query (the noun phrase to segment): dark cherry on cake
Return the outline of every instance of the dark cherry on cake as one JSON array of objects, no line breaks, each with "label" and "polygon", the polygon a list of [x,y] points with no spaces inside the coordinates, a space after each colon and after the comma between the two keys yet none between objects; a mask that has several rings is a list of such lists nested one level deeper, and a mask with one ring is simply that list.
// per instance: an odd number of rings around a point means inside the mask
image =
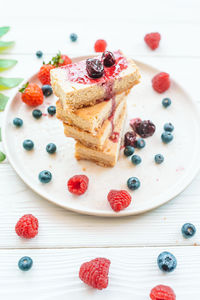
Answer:
[{"label": "dark cherry on cake", "polygon": [[153,135],[156,129],[156,127],[153,123],[153,122],[149,120],[145,120],[143,121],[139,119],[135,119],[135,122],[130,122],[130,124],[134,131],[143,138],[145,138],[149,137]]},{"label": "dark cherry on cake", "polygon": [[102,55],[102,57],[103,63],[105,67],[110,67],[114,65],[116,61],[113,53],[109,51],[105,51]]},{"label": "dark cherry on cake", "polygon": [[88,75],[92,78],[99,78],[103,76],[104,72],[104,67],[102,61],[98,59],[87,59],[86,64],[86,68]]}]

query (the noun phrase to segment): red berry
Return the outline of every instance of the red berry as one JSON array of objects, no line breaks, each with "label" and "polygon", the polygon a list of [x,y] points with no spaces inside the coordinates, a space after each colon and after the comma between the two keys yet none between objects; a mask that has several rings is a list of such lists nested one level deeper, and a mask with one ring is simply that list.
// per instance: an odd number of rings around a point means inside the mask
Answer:
[{"label": "red berry", "polygon": [[150,298],[153,300],[175,300],[176,298],[176,296],[173,290],[173,289],[168,286],[162,285],[158,285],[152,289],[150,294]]},{"label": "red berry", "polygon": [[131,202],[131,195],[125,190],[111,190],[108,194],[107,198],[109,202],[112,209],[116,212],[118,212],[129,206]]},{"label": "red berry", "polygon": [[145,35],[144,39],[147,45],[153,50],[156,50],[154,49],[158,48],[160,40],[161,40],[161,36],[160,33],[156,32],[152,33],[150,33]]},{"label": "red berry", "polygon": [[170,85],[170,77],[168,73],[162,72],[158,74],[153,77],[152,81],[152,85],[153,89],[159,93],[162,93],[169,89]]},{"label": "red berry", "polygon": [[38,77],[40,81],[43,85],[48,85],[52,84],[50,82],[50,73],[51,69],[55,68],[56,67],[51,64],[43,64],[38,73]]},{"label": "red berry", "polygon": [[34,238],[38,233],[38,219],[31,214],[27,214],[27,215],[22,216],[17,223],[15,227],[15,230],[18,236],[28,239]]},{"label": "red berry", "polygon": [[62,66],[67,65],[72,63],[72,60],[66,55],[61,55],[61,60],[60,58],[61,62],[60,61],[58,65],[59,67]]},{"label": "red berry", "polygon": [[42,104],[44,99],[42,90],[37,84],[33,83],[28,83],[19,90],[22,94],[21,98],[23,102],[30,106],[37,106]]},{"label": "red berry", "polygon": [[108,274],[111,261],[105,258],[97,258],[87,262],[83,263],[80,268],[79,275],[79,277],[83,282],[92,287],[100,290],[106,288],[108,285]]},{"label": "red berry", "polygon": [[106,50],[107,44],[105,40],[101,39],[100,39],[96,41],[94,47],[95,52],[104,52]]},{"label": "red berry", "polygon": [[87,176],[83,175],[76,175],[72,177],[68,180],[68,184],[67,182],[69,192],[76,195],[81,195],[85,193],[88,187],[89,180]]}]

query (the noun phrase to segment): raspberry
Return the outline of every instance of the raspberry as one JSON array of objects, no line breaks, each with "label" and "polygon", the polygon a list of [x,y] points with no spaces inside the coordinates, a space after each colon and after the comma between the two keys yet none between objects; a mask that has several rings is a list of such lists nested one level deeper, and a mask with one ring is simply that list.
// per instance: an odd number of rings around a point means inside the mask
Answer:
[{"label": "raspberry", "polygon": [[15,227],[15,230],[18,236],[28,239],[34,238],[38,233],[38,219],[31,214],[27,214],[27,215],[22,216],[17,223]]},{"label": "raspberry", "polygon": [[101,39],[100,39],[96,41],[94,47],[95,52],[104,52],[106,50],[107,44],[105,40]]},{"label": "raspberry", "polygon": [[122,210],[130,205],[131,201],[131,197],[129,193],[125,190],[111,190],[108,194],[107,198],[109,202],[111,207],[115,212],[120,212],[118,211]]},{"label": "raspberry", "polygon": [[153,50],[156,50],[154,49],[158,48],[160,40],[161,40],[161,36],[160,33],[156,32],[152,33],[150,33],[145,35],[144,39],[147,45]]},{"label": "raspberry", "polygon": [[27,83],[18,91],[22,93],[22,94],[21,98],[23,102],[30,106],[37,106],[42,104],[43,102],[43,93],[41,89],[37,84],[33,83]]},{"label": "raspberry", "polygon": [[83,263],[80,268],[79,275],[79,277],[83,282],[92,287],[100,290],[106,288],[108,285],[108,274],[111,261],[105,258],[97,258],[87,262]]},{"label": "raspberry", "polygon": [[68,180],[68,184],[67,182],[69,192],[76,195],[81,195],[85,193],[88,187],[89,180],[87,176],[83,175],[76,175],[72,177]]},{"label": "raspberry", "polygon": [[43,64],[38,73],[38,77],[40,81],[43,85],[50,85],[50,70],[56,67],[51,64]]},{"label": "raspberry", "polygon": [[175,300],[176,298],[176,296],[173,290],[173,289],[168,286],[162,285],[158,285],[152,289],[150,294],[150,298],[153,300]]},{"label": "raspberry", "polygon": [[153,77],[152,81],[152,85],[153,89],[159,93],[162,93],[169,89],[170,85],[170,81],[169,74],[164,72],[162,72],[158,74]]}]

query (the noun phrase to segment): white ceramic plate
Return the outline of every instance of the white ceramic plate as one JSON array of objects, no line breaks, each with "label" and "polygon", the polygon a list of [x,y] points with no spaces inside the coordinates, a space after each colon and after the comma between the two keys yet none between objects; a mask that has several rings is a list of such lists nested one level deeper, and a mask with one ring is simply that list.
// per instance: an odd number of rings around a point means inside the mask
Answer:
[{"label": "white ceramic plate", "polygon": [[[143,119],[150,119],[155,123],[157,128],[154,136],[146,139],[146,148],[136,151],[142,158],[142,163],[135,167],[128,158],[124,156],[122,150],[117,165],[113,168],[104,168],[90,162],[84,161],[77,162],[74,156],[74,140],[64,136],[62,123],[53,117],[47,115],[38,120],[32,117],[32,109],[21,102],[19,92],[11,99],[6,108],[2,134],[7,157],[17,173],[28,186],[37,193],[48,200],[65,208],[81,213],[93,215],[115,217],[139,214],[157,207],[165,203],[183,191],[195,176],[199,169],[200,137],[199,114],[196,106],[190,97],[182,87],[174,81],[168,91],[163,94],[158,94],[152,89],[151,82],[152,77],[160,71],[141,62],[136,62],[140,69],[142,77],[140,85],[134,87],[128,98],[128,107],[127,130],[130,129],[128,122],[131,118],[139,117]],[[107,200],[107,195],[110,189],[128,189],[126,184],[127,179],[132,176],[139,177],[142,186],[136,191],[130,191],[133,200],[130,206],[119,213],[115,213],[110,207]],[[75,174],[86,174],[90,181],[88,190],[84,195],[79,197],[70,194],[67,189],[67,180]],[[163,144],[160,137],[163,130],[163,126],[167,121],[175,125],[174,140],[168,145]],[[47,184],[40,183],[38,179],[39,172],[46,169],[51,171],[53,177],[51,182]],[[23,139],[30,139],[34,141],[35,147],[33,151],[28,152],[23,149],[22,145]],[[56,99],[53,95],[45,99],[44,103],[40,108],[46,115],[48,105],[55,104]],[[57,144],[57,154],[50,155],[45,151],[46,145],[51,142]],[[153,156],[158,153],[162,153],[166,159],[162,165],[155,165]],[[15,128],[12,123],[15,117],[23,118],[24,124],[22,128]],[[172,105],[165,110],[161,103],[163,97],[171,97]],[[29,81],[39,83],[35,74]],[[74,61],[84,58],[79,56]]]}]

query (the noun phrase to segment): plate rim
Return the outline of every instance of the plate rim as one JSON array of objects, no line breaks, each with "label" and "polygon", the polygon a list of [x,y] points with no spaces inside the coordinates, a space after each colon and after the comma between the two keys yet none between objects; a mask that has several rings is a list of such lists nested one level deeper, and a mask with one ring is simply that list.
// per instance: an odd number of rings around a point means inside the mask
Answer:
[{"label": "plate rim", "polygon": [[[135,211],[124,210],[118,213],[112,211],[104,212],[92,209],[90,210],[85,210],[68,206],[57,202],[50,197],[48,197],[38,191],[34,186],[29,183],[29,180],[26,181],[20,171],[10,153],[8,144],[6,142],[6,121],[12,104],[16,93],[16,89],[11,92],[9,97],[10,99],[7,104],[3,114],[2,133],[2,138],[3,146],[5,150],[7,159],[17,174],[26,185],[33,191],[41,197],[50,202],[63,208],[80,214],[93,216],[100,217],[112,217],[117,218],[121,217],[132,216],[142,214],[157,208],[167,203],[175,198],[187,188],[194,179],[198,173],[200,168],[200,161],[196,166],[192,173],[191,172],[186,174],[187,179],[183,187],[178,189],[174,195],[169,197],[169,199],[163,201],[162,198],[158,203],[151,205],[147,208],[145,208]],[[185,87],[182,87],[174,77],[172,77],[173,82],[175,82],[178,87],[182,89],[187,98],[189,98],[191,103],[192,103],[196,113],[199,117],[198,120],[199,128],[200,130],[200,114],[199,107]],[[159,69],[147,63],[140,60],[134,59],[137,64],[143,65],[154,70],[155,72],[159,73],[160,71]],[[97,55],[91,54],[82,56],[76,56],[71,59],[73,60],[80,60],[95,56]],[[35,72],[32,76],[28,77],[28,81],[37,74]],[[22,83],[27,82],[25,79]]]}]

